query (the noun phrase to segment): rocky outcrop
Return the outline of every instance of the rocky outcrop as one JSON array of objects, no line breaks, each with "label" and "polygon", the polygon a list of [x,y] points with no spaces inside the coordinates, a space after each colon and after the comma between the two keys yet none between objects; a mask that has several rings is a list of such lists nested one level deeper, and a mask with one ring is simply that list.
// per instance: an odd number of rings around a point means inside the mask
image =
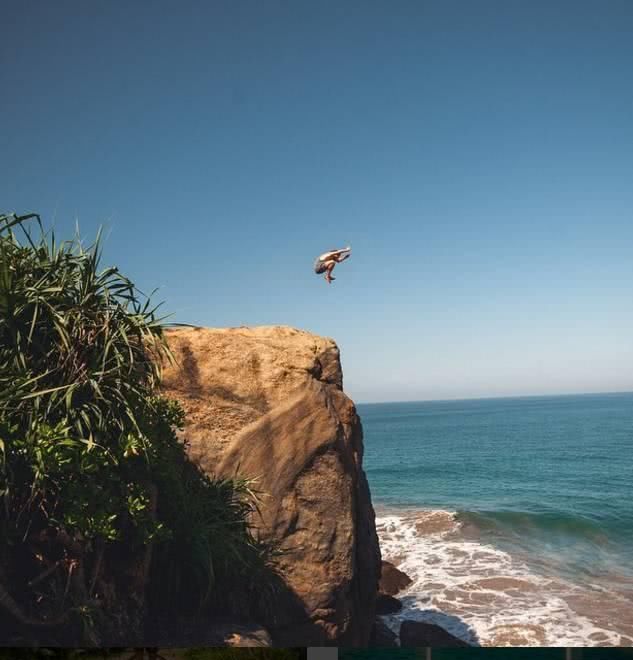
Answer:
[{"label": "rocky outcrop", "polygon": [[374,621],[375,601],[380,575],[380,556],[370,495],[362,466],[363,448],[361,423],[352,401],[343,392],[339,351],[333,341],[287,327],[260,327],[224,329],[176,329],[168,332],[168,340],[178,364],[166,369],[163,382],[164,393],[179,400],[187,412],[187,426],[184,431],[192,457],[208,474],[258,477],[258,489],[267,494],[262,501],[258,529],[264,537],[275,539],[285,552],[279,561],[285,587],[268,619],[262,622],[271,633],[276,646],[368,645]]},{"label": "rocky outcrop", "polygon": [[395,613],[401,610],[403,606],[400,600],[390,595],[379,592],[376,602],[376,615],[386,615]]},{"label": "rocky outcrop", "polygon": [[379,590],[376,602],[376,615],[387,615],[395,613],[402,609],[402,602],[394,596],[408,586],[412,581],[410,577],[395,567],[392,563],[383,560],[381,563],[381,576],[379,582]]},{"label": "rocky outcrop", "polygon": [[398,648],[398,637],[384,622],[380,617],[377,617],[375,622],[370,641],[370,646],[378,648]]},{"label": "rocky outcrop", "polygon": [[382,560],[381,565],[381,575],[379,585],[380,592],[387,595],[394,596],[412,583],[412,579],[407,574],[400,570],[390,562]]}]

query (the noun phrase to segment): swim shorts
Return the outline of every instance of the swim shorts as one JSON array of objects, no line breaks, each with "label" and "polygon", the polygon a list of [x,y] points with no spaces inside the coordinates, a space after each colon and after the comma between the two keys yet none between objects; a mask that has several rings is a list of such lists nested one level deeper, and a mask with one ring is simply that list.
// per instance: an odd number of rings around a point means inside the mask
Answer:
[{"label": "swim shorts", "polygon": [[324,261],[323,261],[319,258],[317,258],[314,264],[314,272],[317,274],[321,274],[325,272],[327,268],[327,267]]}]

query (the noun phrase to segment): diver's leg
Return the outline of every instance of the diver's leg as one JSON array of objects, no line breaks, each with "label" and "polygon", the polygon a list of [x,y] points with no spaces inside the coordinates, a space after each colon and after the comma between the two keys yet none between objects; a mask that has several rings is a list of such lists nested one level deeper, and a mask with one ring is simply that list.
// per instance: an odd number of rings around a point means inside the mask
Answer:
[{"label": "diver's leg", "polygon": [[329,262],[326,269],[326,273],[325,278],[328,282],[328,283],[332,283],[330,282],[335,279],[332,275],[332,272],[336,264],[336,262],[332,261],[333,262]]}]

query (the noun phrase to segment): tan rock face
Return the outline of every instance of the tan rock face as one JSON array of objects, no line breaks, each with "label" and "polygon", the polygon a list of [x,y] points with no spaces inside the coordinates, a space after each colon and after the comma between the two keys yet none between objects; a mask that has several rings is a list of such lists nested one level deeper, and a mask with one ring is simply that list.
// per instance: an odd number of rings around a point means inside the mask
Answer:
[{"label": "tan rock face", "polygon": [[333,341],[287,327],[262,327],[226,329],[179,329],[168,332],[169,342],[179,364],[166,370],[163,383],[164,394],[180,400],[187,413],[186,435],[192,456],[209,474],[258,476],[258,488],[266,493],[257,525],[263,535],[277,540],[286,552],[281,561],[281,570],[288,592],[280,595],[274,618],[263,622],[273,633],[276,645],[293,646],[337,644],[350,646],[367,645],[374,619],[375,600],[380,572],[380,556],[369,490],[362,467],[362,427],[352,401],[343,393],[339,351]]}]

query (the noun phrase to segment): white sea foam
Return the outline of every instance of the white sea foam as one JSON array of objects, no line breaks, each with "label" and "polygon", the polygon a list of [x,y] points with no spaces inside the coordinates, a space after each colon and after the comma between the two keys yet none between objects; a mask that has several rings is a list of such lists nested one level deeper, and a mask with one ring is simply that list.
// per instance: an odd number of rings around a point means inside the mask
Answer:
[{"label": "white sea foam", "polygon": [[568,646],[633,645],[632,630],[627,621],[612,624],[595,599],[609,603],[614,613],[631,609],[631,602],[612,593],[601,593],[599,588],[591,592],[560,579],[538,575],[519,559],[487,543],[469,539],[462,534],[454,511],[416,511],[380,512],[376,521],[383,558],[392,561],[413,579],[412,584],[398,596],[403,602],[403,611],[383,618],[396,633],[402,620],[411,619],[437,624],[460,638],[486,646]]}]

